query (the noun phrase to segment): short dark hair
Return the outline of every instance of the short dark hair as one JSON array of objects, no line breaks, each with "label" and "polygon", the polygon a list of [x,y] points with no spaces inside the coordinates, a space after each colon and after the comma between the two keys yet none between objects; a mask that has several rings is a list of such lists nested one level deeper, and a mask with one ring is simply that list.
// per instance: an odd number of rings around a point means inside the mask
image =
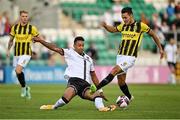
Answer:
[{"label": "short dark hair", "polygon": [[81,36],[77,36],[76,38],[75,36],[74,43],[74,44],[78,41],[85,41],[83,37]]},{"label": "short dark hair", "polygon": [[133,14],[132,8],[130,7],[124,7],[121,11],[122,14],[127,12],[129,14]]},{"label": "short dark hair", "polygon": [[24,13],[28,14],[28,12],[24,10],[22,10],[19,12],[20,16],[23,12]]}]

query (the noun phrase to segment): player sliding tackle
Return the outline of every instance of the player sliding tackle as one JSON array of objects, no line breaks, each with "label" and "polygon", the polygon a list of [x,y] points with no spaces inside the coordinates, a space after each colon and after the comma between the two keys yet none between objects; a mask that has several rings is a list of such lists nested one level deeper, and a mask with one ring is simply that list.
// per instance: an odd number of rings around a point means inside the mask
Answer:
[{"label": "player sliding tackle", "polygon": [[103,99],[101,98],[105,98],[102,92],[102,90],[100,91],[98,91],[93,94],[90,93],[90,79],[92,79],[93,83],[96,85],[100,84],[99,83],[99,81],[96,75],[93,63],[93,61],[88,55],[84,53],[84,38],[82,37],[76,37],[74,40],[74,49],[70,48],[71,49],[65,49],[59,48],[55,45],[51,43],[46,42],[46,41],[39,37],[35,37],[34,40],[34,42],[39,42],[43,45],[51,50],[56,52],[65,57],[65,60],[67,64],[67,67],[65,71],[65,77],[68,81],[68,84],[63,96],[53,105],[43,105],[39,108],[42,109],[56,109],[59,107],[61,107],[67,104],[71,101],[71,99],[77,95],[84,99],[92,101],[96,102],[95,103],[95,107],[100,111],[111,111],[115,110],[116,106],[114,105],[110,105],[109,107],[105,107],[103,103]]}]

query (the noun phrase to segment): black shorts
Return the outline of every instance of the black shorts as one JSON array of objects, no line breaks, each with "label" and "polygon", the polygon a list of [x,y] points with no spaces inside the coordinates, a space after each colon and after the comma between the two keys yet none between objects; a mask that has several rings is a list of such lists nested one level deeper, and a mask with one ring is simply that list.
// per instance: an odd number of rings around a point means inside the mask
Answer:
[{"label": "black shorts", "polygon": [[173,67],[175,70],[176,66],[176,63],[170,62],[168,62],[168,67],[171,68]]},{"label": "black shorts", "polygon": [[90,84],[86,81],[80,78],[75,77],[71,77],[68,81],[68,83],[67,87],[73,87],[77,95],[84,99],[85,99],[84,96],[85,91],[90,88]]}]

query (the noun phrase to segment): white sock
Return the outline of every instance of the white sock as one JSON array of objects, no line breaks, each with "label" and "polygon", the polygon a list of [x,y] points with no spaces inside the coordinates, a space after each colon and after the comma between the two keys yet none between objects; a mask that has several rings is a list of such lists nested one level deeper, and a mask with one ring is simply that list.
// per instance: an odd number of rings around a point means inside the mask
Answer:
[{"label": "white sock", "polygon": [[96,98],[95,99],[95,105],[97,109],[103,108],[104,107],[103,100],[102,98],[98,97]]},{"label": "white sock", "polygon": [[56,108],[61,107],[65,105],[66,104],[62,99],[61,97],[54,105],[54,107],[53,105],[54,109],[58,109]]},{"label": "white sock", "polygon": [[173,74],[171,74],[172,82],[172,84],[176,84],[176,76]]}]

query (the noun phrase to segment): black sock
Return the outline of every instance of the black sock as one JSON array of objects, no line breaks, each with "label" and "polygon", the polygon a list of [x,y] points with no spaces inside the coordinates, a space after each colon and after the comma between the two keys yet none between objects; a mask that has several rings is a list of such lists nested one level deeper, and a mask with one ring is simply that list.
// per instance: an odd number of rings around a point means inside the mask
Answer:
[{"label": "black sock", "polygon": [[127,84],[125,83],[124,85],[120,86],[120,88],[125,95],[130,99],[131,99],[131,95],[128,88]]},{"label": "black sock", "polygon": [[64,97],[62,97],[62,100],[67,104],[70,102]]},{"label": "black sock", "polygon": [[97,89],[99,89],[103,87],[112,81],[114,77],[114,75],[110,74],[108,76],[99,83],[99,85],[97,85]]},{"label": "black sock", "polygon": [[20,74],[16,74],[20,84],[21,84],[22,87],[25,87],[25,83],[26,85],[25,80],[24,73],[22,71]]}]

